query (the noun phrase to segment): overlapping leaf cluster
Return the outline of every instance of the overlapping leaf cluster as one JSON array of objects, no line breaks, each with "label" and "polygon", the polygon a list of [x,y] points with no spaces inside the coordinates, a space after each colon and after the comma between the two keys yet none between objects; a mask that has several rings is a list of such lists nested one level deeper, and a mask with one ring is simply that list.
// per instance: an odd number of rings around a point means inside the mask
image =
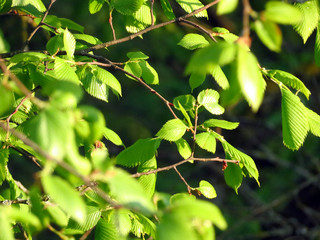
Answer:
[{"label": "overlapping leaf cluster", "polygon": [[[174,142],[181,157],[181,163],[193,163],[198,160],[194,151],[199,148],[207,151],[210,157],[205,161],[219,161],[215,156],[218,141],[225,152],[225,163],[229,161],[224,171],[226,184],[237,192],[244,177],[252,177],[259,185],[259,172],[253,159],[230,144],[216,129],[234,130],[240,123],[223,120],[221,116],[228,105],[237,101],[243,96],[255,113],[263,101],[266,84],[272,81],[278,85],[282,94],[283,139],[286,146],[294,150],[301,148],[308,132],[320,137],[320,116],[305,106],[299,96],[300,91],[308,100],[310,92],[299,78],[280,70],[267,70],[259,66],[258,60],[241,38],[223,28],[213,28],[210,36],[191,33],[184,36],[178,44],[188,50],[195,51],[186,68],[186,73],[190,75],[190,94],[175,97],[171,103],[158,94],[172,112],[174,116],[162,125],[153,138],[139,139],[116,156],[110,156],[103,141],[109,141],[118,146],[125,146],[117,133],[107,127],[103,113],[95,107],[82,103],[84,92],[107,104],[110,92],[120,98],[123,94],[121,84],[109,68],[120,69],[128,78],[141,83],[155,93],[150,86],[160,83],[157,71],[148,61],[149,57],[141,51],[127,52],[127,62],[115,64],[102,56],[98,56],[86,50],[102,44],[101,40],[85,33],[85,28],[71,20],[48,14],[45,6],[41,0],[3,0],[0,4],[0,13],[15,12],[32,15],[32,20],[51,36],[44,51],[21,51],[9,53],[10,44],[5,40],[0,28],[0,52],[5,54],[1,57],[0,103],[0,186],[0,239],[10,240],[21,233],[31,237],[47,227],[62,238],[77,237],[91,231],[96,239],[130,239],[134,237],[142,239],[204,239],[214,239],[214,226],[222,230],[226,229],[227,224],[219,209],[212,203],[198,199],[192,194],[196,193],[210,199],[215,198],[217,194],[213,186],[205,180],[200,181],[199,187],[188,186],[189,194],[179,193],[173,195],[156,192],[157,175],[160,170],[157,163],[157,152],[161,150],[161,141]],[[251,12],[254,21],[252,26],[265,46],[278,53],[281,49],[282,37],[279,24],[291,24],[305,42],[317,27],[317,34],[315,50],[316,63],[319,64],[320,41],[318,25],[319,15],[317,0],[293,5],[278,1],[269,1],[263,12]],[[92,15],[104,8],[108,9],[111,26],[113,13],[123,17],[124,28],[130,33],[136,33],[157,22],[156,14],[164,14],[169,20],[176,19],[169,0],[160,0],[161,11],[154,11],[148,0],[88,0],[88,10]],[[8,169],[8,162],[14,154],[29,157],[41,167],[31,188],[25,190]],[[218,14],[226,14],[236,10],[238,0],[220,0],[216,9]],[[175,0],[185,12],[190,13],[205,6],[198,0]],[[195,89],[201,86],[207,75],[211,75],[220,87],[221,93],[213,89],[204,89],[195,94]],[[195,17],[208,17],[207,10],[196,12]],[[198,123],[199,115],[211,114],[210,118]],[[131,176],[126,168],[136,168],[137,173]],[[222,94],[226,96],[223,103],[219,102]],[[213,36],[216,42],[211,41]]]}]

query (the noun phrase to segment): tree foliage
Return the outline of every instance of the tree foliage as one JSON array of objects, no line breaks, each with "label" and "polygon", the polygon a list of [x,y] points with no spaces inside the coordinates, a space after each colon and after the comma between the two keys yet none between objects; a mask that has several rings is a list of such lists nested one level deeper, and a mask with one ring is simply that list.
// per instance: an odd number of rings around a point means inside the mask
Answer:
[{"label": "tree foliage", "polygon": [[[309,132],[319,138],[320,116],[306,106],[311,92],[298,77],[279,69],[266,69],[251,49],[251,31],[255,32],[262,44],[271,51],[280,53],[283,39],[281,25],[289,25],[302,37],[304,44],[316,30],[315,61],[319,65],[319,12],[317,0],[292,3],[285,1],[268,1],[262,11],[252,9],[248,0],[243,0],[243,30],[240,36],[224,28],[202,24],[208,16],[207,10],[212,7],[219,16],[237,11],[241,4],[236,0],[205,1],[195,0],[156,1],[152,0],[88,0],[89,14],[95,14],[107,8],[110,27],[114,40],[103,41],[87,33],[85,28],[72,20],[49,14],[55,1],[27,0],[1,0],[0,13],[12,17],[19,16],[27,18],[32,22],[33,29],[19,49],[10,49],[11,41],[0,31],[0,127],[0,239],[12,240],[21,233],[31,238],[42,231],[49,229],[63,239],[76,238],[81,235],[90,234],[96,239],[175,239],[202,240],[214,238],[216,228],[224,231],[228,225],[217,205],[197,197],[211,199],[217,196],[215,188],[207,180],[201,180],[198,187],[191,187],[176,168],[183,164],[193,164],[197,162],[222,163],[226,185],[238,192],[244,178],[251,178],[259,185],[259,172],[253,158],[229,143],[220,130],[235,130],[240,123],[223,120],[227,107],[243,98],[255,114],[264,100],[266,87],[276,84],[281,92],[282,129],[283,143],[288,149],[295,150],[301,148]],[[193,52],[184,71],[189,77],[190,93],[169,99],[156,90],[156,85],[161,85],[161,78],[149,57],[150,53],[135,49],[116,59],[110,60],[107,53],[115,45],[127,43],[137,37],[143,38],[144,34],[169,25],[180,23],[194,28],[195,32],[185,34],[175,46]],[[107,126],[103,112],[86,100],[86,93],[107,105],[112,94],[121,101],[126,95],[122,88],[123,82],[119,78],[119,73],[144,87],[164,104],[171,115],[151,138],[137,139],[135,143],[126,147],[118,134]],[[15,156],[23,156],[26,163],[31,159],[39,168],[28,190],[16,178],[8,167],[8,162]],[[157,174],[173,168],[186,185],[188,193],[159,193],[156,188]],[[181,159],[172,165],[158,167],[158,155],[164,142],[174,142]],[[35,36],[44,35],[48,37],[42,48],[29,48]],[[117,20],[128,33],[123,38],[118,38],[113,18]],[[107,142],[123,148],[116,156],[110,155],[106,146]],[[212,76],[217,84],[207,88],[204,83],[207,76]],[[196,156],[196,149],[204,149],[211,157],[205,158]],[[225,154],[224,158],[216,155],[216,147],[221,147]]]}]

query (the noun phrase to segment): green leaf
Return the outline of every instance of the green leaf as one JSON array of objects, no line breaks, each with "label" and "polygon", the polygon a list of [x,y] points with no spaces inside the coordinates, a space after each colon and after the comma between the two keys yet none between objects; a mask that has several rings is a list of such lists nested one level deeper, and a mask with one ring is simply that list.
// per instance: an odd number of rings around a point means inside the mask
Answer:
[{"label": "green leaf", "polygon": [[119,203],[135,211],[140,211],[145,214],[151,214],[155,210],[154,206],[151,201],[141,184],[135,179],[131,177],[128,173],[123,170],[119,169],[114,169],[107,172],[104,180],[108,183],[110,188],[111,194]]},{"label": "green leaf", "polygon": [[103,42],[101,41],[97,38],[93,36],[85,34],[73,34],[73,35],[75,39],[85,41],[87,43],[94,45],[100,44]]},{"label": "green leaf", "polygon": [[318,114],[311,110],[307,108],[306,109],[306,114],[308,119],[310,130],[310,132],[314,135],[318,137],[320,137],[320,116]]},{"label": "green leaf", "polygon": [[0,239],[7,240],[15,240],[13,230],[9,219],[6,213],[7,213],[6,209],[7,211],[8,206],[0,206]]},{"label": "green leaf", "polygon": [[94,68],[94,74],[96,75],[97,79],[104,83],[112,89],[116,91],[121,97],[122,95],[121,86],[119,82],[111,73],[106,70],[99,67],[95,67],[97,68]]},{"label": "green leaf", "polygon": [[173,102],[174,106],[177,110],[180,110],[180,107],[179,102],[183,108],[187,111],[189,111],[193,109],[195,107],[196,101],[194,97],[192,95],[188,94],[189,95],[182,95],[174,98]]},{"label": "green leaf", "polygon": [[10,91],[3,86],[0,81],[0,103],[1,101],[0,108],[0,115],[1,117],[7,115],[9,115],[14,109],[14,105],[13,105],[15,101],[14,95],[12,91]]},{"label": "green leaf", "polygon": [[258,66],[258,62],[255,56],[250,52],[249,52],[244,48],[240,47],[238,52],[237,61],[237,75],[240,87],[243,94],[248,103],[251,107],[254,112],[258,110],[262,102],[266,85],[265,81]]},{"label": "green leaf", "polygon": [[170,20],[172,20],[176,18],[173,11],[169,1],[167,0],[160,0],[161,4],[161,6],[166,17]]},{"label": "green leaf", "polygon": [[111,6],[115,8],[119,13],[126,15],[131,15],[138,11],[141,7],[144,2],[144,0],[112,0],[111,2]]},{"label": "green leaf", "polygon": [[73,30],[83,33],[84,31],[84,27],[73,21],[69,19],[65,18],[59,18],[60,24],[61,22],[61,27],[63,28],[67,28]]},{"label": "green leaf", "polygon": [[132,213],[127,209],[122,208],[114,210],[113,210],[109,213],[108,218],[110,219],[109,221],[115,225],[113,226],[116,226],[117,231],[119,234],[121,240],[121,237],[126,237],[129,233],[132,227],[132,223],[131,218]]},{"label": "green leaf", "polygon": [[179,119],[173,119],[166,122],[156,135],[157,136],[162,139],[169,141],[176,141],[180,139],[185,133],[187,128],[189,128]]},{"label": "green leaf", "polygon": [[139,238],[143,237],[146,234],[155,239],[155,236],[156,226],[151,220],[140,214],[135,214],[132,219],[132,226],[131,230],[134,235]]},{"label": "green leaf", "polygon": [[317,66],[320,66],[320,27],[318,24],[317,30],[315,44],[314,56],[315,62]]},{"label": "green leaf", "polygon": [[132,61],[141,60],[145,60],[149,58],[149,57],[142,52],[140,51],[136,51],[138,52],[128,52],[127,54],[128,58]]},{"label": "green leaf", "polygon": [[61,34],[60,34],[50,38],[51,39],[47,42],[46,47],[47,51],[52,55],[56,54],[58,51],[64,49],[63,35]]},{"label": "green leaf", "polygon": [[189,84],[191,88],[191,92],[196,88],[202,85],[206,78],[206,74],[198,73],[199,72],[195,72],[191,73],[189,80]]},{"label": "green leaf", "polygon": [[[145,3],[144,3],[138,11],[137,11],[132,15],[127,16],[126,19],[126,30],[131,33],[135,33],[146,28],[149,25],[151,25],[151,17],[150,8],[149,4]],[[156,21],[156,17],[154,14],[154,21]],[[131,0],[127,0],[125,1],[129,1]]]},{"label": "green leaf", "polygon": [[[127,62],[125,65],[124,70],[130,73],[139,78],[142,76],[142,69],[140,65],[140,63],[136,62]],[[128,75],[126,75],[127,77],[131,79],[136,80],[136,79]]]},{"label": "green leaf", "polygon": [[129,167],[134,167],[138,165],[140,165],[149,160],[153,158],[160,144],[161,140],[159,139],[153,139],[147,138],[149,139],[140,139],[135,143],[118,154],[117,159],[116,158],[118,164]]},{"label": "green leaf", "polygon": [[101,211],[98,207],[87,205],[86,208],[86,216],[83,222],[80,223],[75,221],[72,219],[70,219],[68,224],[66,228],[67,230],[69,229],[80,230],[84,232],[90,230],[88,229],[92,229],[97,224],[101,217]]},{"label": "green leaf", "polygon": [[191,34],[187,34],[180,40],[181,41],[177,44],[189,50],[192,50],[209,46],[209,42],[201,35],[199,34],[189,33]]},{"label": "green leaf", "polygon": [[66,146],[69,141],[74,141],[72,131],[69,120],[66,114],[63,112],[53,108],[47,108],[34,117],[28,121],[21,125],[23,131],[29,138],[35,142],[44,150],[49,154],[54,157],[63,158],[68,150]]},{"label": "green leaf", "polygon": [[[0,28],[0,53],[3,53],[10,52],[10,46],[6,39],[5,38],[5,37],[2,30]],[[5,4],[10,1],[8,0],[3,3]],[[0,8],[0,13],[2,12],[1,9],[1,5]]]},{"label": "green leaf", "polygon": [[229,63],[233,61],[235,57],[236,53],[236,48],[235,44],[228,43],[223,41],[216,43],[204,48],[197,50],[189,62],[186,69],[186,73],[190,74],[191,73],[196,72],[202,74],[211,73],[213,68],[217,65],[224,65]]},{"label": "green leaf", "polygon": [[238,189],[241,185],[243,178],[242,170],[241,169],[239,165],[232,163],[228,163],[228,165],[226,169],[224,171],[224,177],[227,185],[233,189],[234,189],[237,194],[238,194]]},{"label": "green leaf", "polygon": [[299,91],[303,93],[306,97],[308,100],[310,95],[311,94],[309,90],[300,79],[299,79],[295,76],[287,72],[279,70],[269,70],[267,73],[269,77],[273,78],[281,82],[286,85],[291,87],[295,89],[299,92]]},{"label": "green leaf", "polygon": [[238,0],[222,0],[218,2],[217,9],[217,14],[220,15],[227,14],[233,12],[236,8],[238,4]]},{"label": "green leaf", "polygon": [[293,150],[298,150],[302,145],[306,137],[309,130],[308,118],[307,117],[306,109],[302,102],[301,102],[299,97],[294,94],[290,91],[283,87],[281,88],[282,98],[282,130],[284,145]]},{"label": "green leaf", "polygon": [[113,240],[119,240],[119,235],[117,231],[116,226],[112,223],[108,222],[107,220],[102,218],[103,219],[100,219],[95,229],[95,239],[98,240],[106,240],[104,239]]},{"label": "green leaf", "polygon": [[97,78],[96,74],[92,68],[90,67],[84,67],[82,68],[78,68],[77,72],[84,89],[88,93],[92,96],[103,101],[108,102],[108,100],[109,92],[108,94],[109,89],[106,84],[99,79]]},{"label": "green leaf", "polygon": [[[318,25],[319,17],[318,7],[317,0],[308,0],[310,1],[306,1],[303,3],[299,3],[295,5],[297,9],[301,12],[302,16],[301,20],[294,25],[294,28],[303,39],[304,44]],[[294,16],[296,15],[291,15]]]},{"label": "green leaf", "polygon": [[44,5],[41,0],[12,0],[12,6],[10,7],[15,7],[21,10],[34,15],[38,17],[40,16],[39,12],[44,12],[46,11],[46,7]]},{"label": "green leaf", "polygon": [[89,12],[92,14],[94,14],[100,11],[102,7],[105,2],[105,0],[89,0]]},{"label": "green leaf", "polygon": [[265,46],[269,48],[272,51],[276,52],[280,52],[281,51],[282,39],[282,34],[281,30],[277,24],[273,22],[269,21],[264,21],[256,20],[254,23],[254,28],[259,38]]},{"label": "green leaf", "polygon": [[271,21],[282,24],[294,24],[299,23],[302,17],[302,15],[299,10],[295,7],[287,3],[278,1],[268,1],[266,5],[266,8],[264,14],[265,19]]},{"label": "green leaf", "polygon": [[217,91],[211,89],[208,89],[201,91],[198,96],[197,99],[200,105],[203,105],[207,111],[208,110],[211,114],[219,115],[223,113],[224,113],[224,108],[222,107],[218,104],[219,94]]},{"label": "green leaf", "polygon": [[208,182],[204,180],[200,181],[199,187],[196,189],[200,191],[202,195],[209,199],[213,199],[213,198],[217,197],[216,191],[212,185]]},{"label": "green leaf", "polygon": [[179,153],[184,159],[188,159],[191,156],[192,152],[191,148],[187,141],[184,139],[182,138],[176,141],[175,142],[176,145]]},{"label": "green leaf", "polygon": [[211,74],[212,76],[218,84],[223,90],[225,90],[229,88],[229,83],[227,78],[219,65],[214,65],[216,66],[212,66]]},{"label": "green leaf", "polygon": [[204,132],[196,135],[196,141],[197,145],[203,149],[207,150],[209,152],[215,153],[216,149],[216,140],[215,135],[210,132]]},{"label": "green leaf", "polygon": [[54,68],[54,77],[57,79],[65,81],[71,81],[77,83],[79,83],[79,79],[77,75],[71,66],[64,60],[60,58],[56,57],[55,59]]},{"label": "green leaf", "polygon": [[114,144],[118,146],[124,146],[124,145],[121,139],[117,133],[112,130],[108,128],[105,128],[104,131],[104,137],[108,140],[112,142]]},{"label": "green leaf", "polygon": [[4,0],[0,2],[0,13],[5,13],[9,11],[11,7],[12,3],[12,0]]},{"label": "green leaf", "polygon": [[67,213],[75,220],[82,224],[85,220],[86,216],[86,209],[85,204],[77,191],[73,188],[64,180],[59,177],[55,176],[46,175],[41,178],[43,186],[45,191],[53,200],[56,203]]},{"label": "green leaf", "polygon": [[235,148],[233,146],[223,139],[219,139],[221,142],[223,147],[226,154],[226,159],[229,159],[236,160],[240,161],[240,164],[244,166],[248,172],[250,177],[253,177],[260,186],[259,180],[258,182],[259,174],[259,173],[254,161],[253,160],[250,156],[247,155]]},{"label": "green leaf", "polygon": [[[157,177],[155,172],[154,174],[150,174],[141,176],[138,178],[138,181],[142,186],[145,192],[150,199],[153,195],[155,191],[156,181]],[[139,166],[137,171],[140,173],[141,172],[146,172],[157,169],[157,161],[155,157],[155,156],[152,158],[144,162],[140,165]]]},{"label": "green leaf", "polygon": [[142,75],[141,75],[144,81],[148,84],[159,84],[159,79],[158,74],[154,68],[146,61],[143,60],[139,62],[139,64],[142,70]]},{"label": "green leaf", "polygon": [[0,151],[0,187],[5,179],[6,180],[8,173],[7,163],[9,159],[9,151],[10,150],[1,148]]},{"label": "green leaf", "polygon": [[42,53],[36,52],[27,52],[25,53],[20,53],[13,56],[10,60],[10,62],[14,63],[25,62],[40,62],[49,57],[48,56],[48,55]]},{"label": "green leaf", "polygon": [[[199,0],[176,0],[177,3],[188,13],[190,13],[204,6]],[[208,17],[207,11],[205,10],[199,13],[195,14],[196,17]]]},{"label": "green leaf", "polygon": [[239,125],[239,123],[237,122],[231,122],[223,120],[217,119],[211,119],[207,120],[203,123],[204,127],[208,128],[209,127],[218,127],[223,129],[232,130],[236,129]]},{"label": "green leaf", "polygon": [[74,54],[76,43],[76,41],[74,37],[68,30],[68,28],[66,28],[64,32],[63,40],[65,49],[67,53],[67,56],[70,58],[72,58]]}]

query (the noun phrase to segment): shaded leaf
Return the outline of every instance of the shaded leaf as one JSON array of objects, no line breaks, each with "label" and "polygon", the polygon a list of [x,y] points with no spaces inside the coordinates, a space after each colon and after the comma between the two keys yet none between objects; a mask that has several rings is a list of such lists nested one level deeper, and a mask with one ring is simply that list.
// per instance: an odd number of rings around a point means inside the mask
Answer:
[{"label": "shaded leaf", "polygon": [[284,144],[289,148],[293,150],[298,150],[302,145],[306,137],[309,130],[308,117],[307,119],[306,109],[302,102],[301,102],[299,97],[294,94],[290,91],[283,87],[281,88],[282,98],[282,131]]},{"label": "shaded leaf", "polygon": [[225,90],[229,88],[229,84],[228,80],[226,76],[219,65],[214,65],[216,66],[212,66],[211,73],[212,76],[221,88]]},{"label": "shaded leaf", "polygon": [[237,122],[231,122],[223,120],[217,119],[211,119],[207,120],[203,123],[204,127],[217,127],[229,130],[233,130],[237,128],[239,125],[239,123]]},{"label": "shaded leaf", "polygon": [[320,66],[320,27],[318,24],[317,30],[315,44],[315,48],[314,53],[315,63],[318,65],[316,66]]},{"label": "shaded leaf", "polygon": [[176,19],[175,18],[175,16],[169,1],[167,0],[160,0],[161,4],[161,6],[166,17],[170,20]]},{"label": "shaded leaf", "polygon": [[9,149],[0,149],[0,187],[5,179],[6,180],[8,172],[7,163],[9,159]]},{"label": "shaded leaf", "polygon": [[239,165],[232,163],[228,163],[228,165],[226,169],[224,171],[224,178],[228,186],[235,190],[235,191],[238,195],[238,189],[241,185],[243,178],[242,170],[241,169]]},{"label": "shaded leaf", "polygon": [[144,2],[144,0],[114,0],[112,1],[111,2],[111,6],[115,8],[116,10],[122,14],[126,15],[130,15],[135,13],[135,12],[139,10]]},{"label": "shaded leaf", "polygon": [[318,137],[320,137],[320,116],[315,112],[307,108],[306,109],[306,114],[308,119],[310,130],[310,132],[314,135]]},{"label": "shaded leaf", "polygon": [[191,88],[191,92],[196,88],[202,85],[205,80],[206,76],[206,74],[202,74],[197,72],[192,72],[194,73],[191,73],[189,80],[189,84]]},{"label": "shaded leaf", "polygon": [[141,75],[144,81],[148,84],[159,84],[159,79],[158,74],[154,68],[146,61],[140,61],[139,64],[142,70],[142,75]]},{"label": "shaded leaf", "polygon": [[174,106],[177,110],[180,110],[179,102],[183,108],[187,111],[189,111],[193,109],[196,103],[196,101],[194,97],[192,95],[188,94],[189,95],[182,95],[174,98],[173,102]]},{"label": "shaded leaf", "polygon": [[187,128],[189,128],[179,119],[173,119],[166,122],[156,135],[157,136],[162,139],[169,141],[176,141],[180,139],[185,133]]}]

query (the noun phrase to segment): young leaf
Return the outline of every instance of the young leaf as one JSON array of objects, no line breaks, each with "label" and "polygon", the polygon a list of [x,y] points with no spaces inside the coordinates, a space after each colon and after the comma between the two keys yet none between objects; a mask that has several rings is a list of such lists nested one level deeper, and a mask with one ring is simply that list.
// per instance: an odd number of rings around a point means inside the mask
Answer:
[{"label": "young leaf", "polygon": [[294,24],[299,23],[300,19],[301,20],[302,16],[301,12],[296,8],[288,3],[277,1],[268,1],[266,5],[266,8],[264,14],[265,19],[271,21],[282,24]]},{"label": "young leaf", "polygon": [[141,7],[144,2],[144,0],[112,0],[111,2],[111,6],[115,8],[119,13],[126,15],[131,15],[138,11]]},{"label": "young leaf", "polygon": [[[41,178],[44,189],[46,193],[50,195],[50,196],[54,201],[57,204],[66,212],[71,215],[72,218],[80,223],[84,223],[86,216],[86,209],[85,204],[78,192],[67,183],[66,181],[59,177],[47,175]],[[68,196],[67,198],[64,196]]]},{"label": "young leaf", "polygon": [[74,54],[76,43],[76,41],[73,35],[69,32],[68,28],[66,28],[64,32],[63,39],[65,49],[69,58],[72,58]]},{"label": "young leaf", "polygon": [[[151,25],[151,17],[150,8],[149,4],[145,3],[140,8],[140,9],[133,14],[126,17],[126,30],[131,33],[135,33],[145,28],[149,25]],[[154,21],[156,21],[156,17],[154,14]],[[127,0],[125,1],[129,1],[131,0]]]},{"label": "young leaf", "polygon": [[207,111],[208,110],[211,114],[219,115],[223,113],[224,113],[224,108],[222,107],[218,104],[219,94],[217,91],[211,89],[208,89],[201,91],[198,96],[197,99],[200,105],[203,105]]},{"label": "young leaf", "polygon": [[189,158],[191,156],[192,152],[191,148],[187,141],[184,139],[182,138],[180,139],[176,141],[175,141],[179,154],[185,159]]},{"label": "young leaf", "polygon": [[191,95],[187,94],[189,95],[182,95],[174,98],[173,102],[174,106],[177,110],[180,110],[180,107],[179,102],[183,108],[187,111],[188,111],[192,110],[195,106],[196,102],[195,98]]},{"label": "young leaf", "polygon": [[268,47],[271,51],[277,52],[281,52],[282,38],[282,33],[279,27],[276,23],[269,21],[264,21],[256,20],[254,23],[254,28],[258,36],[264,45]]},{"label": "young leaf", "polygon": [[169,1],[167,0],[160,0],[161,4],[161,6],[166,17],[170,20],[172,20],[176,18],[173,11]]},{"label": "young leaf", "polygon": [[204,132],[196,135],[196,141],[197,145],[203,149],[204,149],[210,152],[215,153],[216,149],[216,139],[214,135],[210,132]]},{"label": "young leaf", "polygon": [[238,0],[222,0],[218,2],[217,9],[217,14],[220,15],[227,14],[233,12],[236,8],[238,4]]},{"label": "young leaf", "polygon": [[[145,192],[150,199],[153,195],[155,191],[156,181],[157,177],[155,173],[154,174],[144,175],[138,178],[139,183],[141,184]],[[157,169],[157,162],[155,156],[149,160],[146,161],[140,165],[139,166],[137,171],[140,172],[146,172]]]},{"label": "young leaf", "polygon": [[120,236],[120,239],[122,239],[128,235],[132,227],[131,215],[132,215],[131,211],[128,211],[130,210],[123,208],[119,208],[121,209],[111,210],[111,211],[108,215],[109,221],[114,224]]},{"label": "young leaf", "polygon": [[299,97],[294,94],[290,91],[283,87],[281,88],[282,98],[282,126],[283,140],[285,145],[289,148],[293,150],[298,150],[302,145],[306,137],[309,130],[308,117],[307,119],[306,109],[302,102],[301,102]]},{"label": "young leaf", "polygon": [[134,167],[141,164],[153,158],[160,144],[161,140],[159,139],[153,139],[147,138],[149,139],[140,139],[135,143],[118,154],[117,159],[117,164],[118,164],[129,167]]},{"label": "young leaf", "polygon": [[211,73],[212,76],[218,84],[223,90],[225,90],[229,88],[229,83],[227,78],[219,65],[214,65],[216,66],[212,66]]},{"label": "young leaf", "polygon": [[142,75],[143,81],[144,79],[147,84],[159,84],[159,79],[158,74],[154,68],[146,61],[143,60],[139,62],[139,64],[142,70]]},{"label": "young leaf", "polygon": [[6,210],[10,207],[6,206],[0,206],[0,239],[11,240],[15,240],[13,230],[9,219],[6,213],[7,212]]},{"label": "young leaf", "polygon": [[320,27],[318,24],[317,30],[315,44],[314,56],[315,62],[318,65],[316,66],[320,66]]},{"label": "young leaf", "polygon": [[[191,12],[196,10],[204,6],[199,0],[176,0],[176,1],[187,13],[191,13]],[[207,11],[205,10],[199,13],[195,14],[196,17],[208,17]]]},{"label": "young leaf", "polygon": [[237,122],[231,122],[223,120],[217,119],[211,119],[207,120],[203,123],[204,127],[208,128],[209,127],[218,127],[223,129],[232,130],[236,129],[239,125],[239,123]]},{"label": "young leaf", "polygon": [[101,211],[98,207],[87,205],[86,208],[86,216],[83,222],[80,223],[75,221],[72,219],[70,219],[67,228],[66,226],[67,230],[71,229],[76,230],[80,230],[84,232],[87,231],[92,228],[97,224],[101,217]]},{"label": "young leaf", "polygon": [[9,149],[0,149],[0,187],[5,179],[6,180],[8,172],[7,163],[9,159]]},{"label": "young leaf", "polygon": [[50,38],[51,39],[47,42],[46,47],[47,51],[52,55],[56,54],[58,51],[59,50],[63,50],[64,48],[64,43],[63,34],[60,34]]},{"label": "young leaf", "polygon": [[156,135],[157,136],[162,139],[169,141],[176,141],[180,139],[185,133],[187,128],[189,128],[179,119],[173,119],[166,122]]},{"label": "young leaf", "polygon": [[120,96],[122,95],[121,86],[118,80],[109,72],[99,67],[95,68],[94,69],[94,74],[96,75],[97,79],[104,83],[111,88],[117,92]]},{"label": "young leaf", "polygon": [[196,88],[202,85],[205,80],[206,76],[206,74],[199,73],[195,72],[194,72],[192,73],[191,74],[189,80],[189,84],[191,88],[191,92]]},{"label": "young leaf", "polygon": [[314,135],[318,137],[320,137],[320,116],[318,114],[311,110],[307,108],[306,109],[306,113],[308,120],[310,128],[310,132]]},{"label": "young leaf", "polygon": [[217,196],[216,192],[213,186],[208,182],[204,180],[200,181],[199,187],[196,189],[200,191],[202,195],[209,199],[213,199],[213,198],[217,197]]},{"label": "young leaf", "polygon": [[197,50],[189,62],[186,69],[186,73],[191,74],[189,73],[196,72],[202,74],[211,73],[212,69],[217,65],[224,65],[229,63],[233,61],[235,57],[236,52],[236,48],[235,44],[225,42],[221,41],[221,42],[216,43],[204,48]]},{"label": "young leaf", "polygon": [[210,45],[209,44],[209,43],[202,35],[191,33],[186,35],[180,40],[181,41],[177,44],[189,50],[193,50],[198,48],[202,48]]},{"label": "young leaf", "polygon": [[87,43],[94,45],[101,44],[102,42],[102,41],[95,37],[90,35],[84,34],[73,34],[74,38],[78,40],[81,40]]},{"label": "young leaf", "polygon": [[58,57],[55,57],[54,70],[54,77],[57,79],[65,81],[70,81],[74,82],[78,84],[79,83],[79,79],[75,72],[69,64],[64,60]]},{"label": "young leaf", "polygon": [[149,57],[142,52],[140,51],[136,51],[138,52],[128,52],[127,54],[128,58],[132,61],[141,60],[145,60],[149,58]]},{"label": "young leaf", "polygon": [[156,226],[151,220],[144,216],[140,214],[135,214],[133,220],[131,232],[134,234],[139,238],[143,237],[146,234],[155,239],[155,236]]},{"label": "young leaf", "polygon": [[103,218],[101,218],[96,226],[95,231],[95,239],[98,240],[106,240],[104,239],[113,240],[119,240],[120,238],[120,237],[117,230],[115,225],[112,223]]},{"label": "young leaf", "polygon": [[[301,20],[294,25],[295,30],[297,31],[299,35],[303,38],[303,42],[306,43],[307,40],[318,25],[319,16],[317,0],[310,0],[303,3],[299,3],[295,5],[297,9],[301,12],[302,16]],[[296,15],[291,15],[294,16]]]},{"label": "young leaf", "polygon": [[118,146],[124,146],[124,145],[121,139],[117,133],[112,130],[108,128],[105,128],[103,134],[106,139],[110,141],[114,144]]},{"label": "young leaf", "polygon": [[100,11],[102,7],[105,2],[105,0],[89,0],[89,12],[92,14],[94,14]]},{"label": "young leaf", "polygon": [[[137,62],[127,62],[125,65],[124,70],[130,73],[139,78],[142,76],[142,69],[139,63]],[[128,75],[126,75],[127,77],[131,79],[136,80],[136,79]]]},{"label": "young leaf", "polygon": [[226,169],[224,171],[224,178],[228,186],[235,190],[235,191],[238,195],[238,189],[241,185],[243,178],[242,170],[241,169],[239,165],[232,163],[228,163],[228,165]]},{"label": "young leaf", "polygon": [[274,78],[279,81],[285,84],[286,85],[291,87],[301,92],[305,95],[308,100],[310,95],[311,94],[309,90],[300,79],[299,79],[295,76],[287,72],[279,70],[270,70],[266,73],[272,78]]},{"label": "young leaf", "polygon": [[17,7],[28,12],[29,13],[38,15],[37,12],[37,11],[41,12],[45,12],[46,11],[46,7],[44,5],[41,0],[13,0],[12,3],[11,7]]},{"label": "young leaf", "polygon": [[258,66],[258,62],[255,56],[250,52],[248,52],[244,47],[240,47],[238,52],[237,61],[237,75],[239,84],[241,88],[242,93],[254,112],[258,110],[262,102],[266,85],[265,81]]}]

